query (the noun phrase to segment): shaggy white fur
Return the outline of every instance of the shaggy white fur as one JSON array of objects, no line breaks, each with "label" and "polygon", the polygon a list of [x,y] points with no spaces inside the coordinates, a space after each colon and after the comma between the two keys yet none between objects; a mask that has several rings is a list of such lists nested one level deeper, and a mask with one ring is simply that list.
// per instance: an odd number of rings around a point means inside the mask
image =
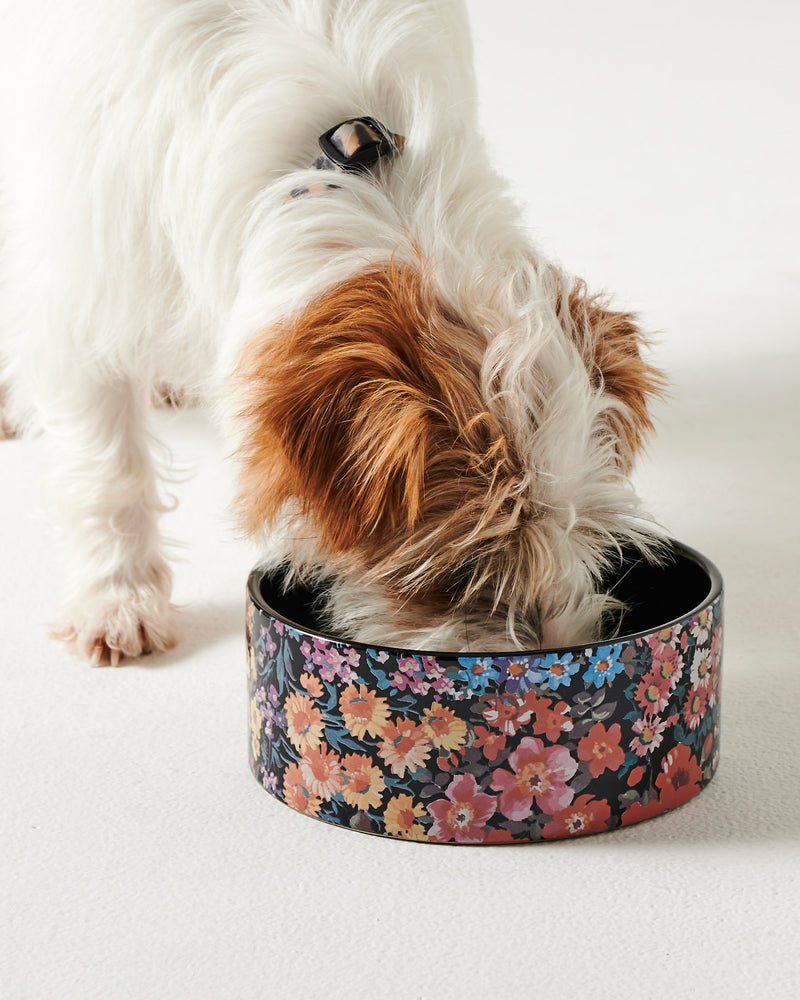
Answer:
[{"label": "shaggy white fur", "polygon": [[[359,561],[336,558],[317,546],[313,512],[287,513],[265,544],[266,559],[299,563],[332,580],[332,626],[355,637],[441,648],[553,643],[590,636],[608,602],[594,591],[608,557],[620,543],[651,547],[659,532],[641,513],[611,428],[623,402],[595,379],[562,306],[574,285],[534,248],[476,130],[476,103],[466,11],[454,0],[85,0],[2,4],[0,54],[2,292],[0,346],[10,393],[7,421],[43,427],[59,457],[65,533],[74,550],[75,579],[57,632],[95,663],[167,647],[175,640],[169,573],[156,525],[161,508],[146,411],[155,386],[164,383],[211,397],[237,452],[249,431],[229,379],[255,333],[291,322],[316,298],[374,264],[425,259],[439,297],[485,344],[481,389],[486,411],[499,421],[526,466],[515,496],[532,510],[511,576],[489,600],[498,613],[432,612],[408,590],[400,602],[380,580],[364,583]],[[335,192],[287,202],[289,191],[320,177],[311,169],[320,132],[358,113],[372,115],[406,138],[404,153],[367,176],[337,175]],[[494,534],[520,540],[519,503]],[[458,544],[466,554],[476,542],[468,526]],[[519,613],[535,590],[535,613]],[[418,540],[401,538],[409,559]]]}]

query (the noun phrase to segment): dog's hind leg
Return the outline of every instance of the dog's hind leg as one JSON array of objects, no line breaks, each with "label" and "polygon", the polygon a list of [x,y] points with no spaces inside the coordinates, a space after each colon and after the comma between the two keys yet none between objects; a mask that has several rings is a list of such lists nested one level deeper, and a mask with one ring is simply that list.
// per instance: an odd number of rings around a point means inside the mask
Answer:
[{"label": "dog's hind leg", "polygon": [[57,477],[65,535],[73,553],[74,572],[69,596],[52,632],[94,665],[109,663],[117,666],[121,659],[168,648],[177,640],[173,625],[174,610],[170,604],[171,571],[162,554],[157,518],[165,508],[159,497],[146,424],[147,395],[127,379],[102,375],[76,366],[61,379],[47,406],[46,429],[57,448],[60,461]]}]

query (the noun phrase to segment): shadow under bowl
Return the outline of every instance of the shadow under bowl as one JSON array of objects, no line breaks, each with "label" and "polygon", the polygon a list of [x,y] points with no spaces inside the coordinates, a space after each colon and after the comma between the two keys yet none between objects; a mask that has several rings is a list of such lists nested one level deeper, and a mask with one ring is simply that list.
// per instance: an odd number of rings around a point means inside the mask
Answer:
[{"label": "shadow under bowl", "polygon": [[494,844],[557,839],[605,831],[652,817],[690,800],[711,780],[718,764],[723,583],[717,567],[690,547],[672,540],[660,566],[627,552],[605,582],[605,588],[627,606],[616,638],[547,650],[458,653],[369,646],[327,634],[320,621],[321,594],[297,585],[284,592],[278,575],[255,569],[248,580],[247,629],[250,702],[250,762],[254,775],[268,792],[296,810],[337,825],[379,835],[437,843]]}]

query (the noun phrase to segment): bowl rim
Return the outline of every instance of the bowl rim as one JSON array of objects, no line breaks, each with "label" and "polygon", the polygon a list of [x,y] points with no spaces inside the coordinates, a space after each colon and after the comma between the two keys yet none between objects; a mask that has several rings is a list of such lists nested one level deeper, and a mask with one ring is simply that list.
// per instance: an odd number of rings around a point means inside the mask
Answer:
[{"label": "bowl rim", "polygon": [[416,648],[364,642],[335,636],[327,631],[312,629],[279,612],[265,601],[261,591],[261,581],[274,571],[257,565],[249,574],[247,584],[248,596],[262,613],[307,636],[314,637],[359,651],[376,650],[398,656],[435,657],[439,659],[457,660],[461,657],[481,659],[495,659],[527,657],[543,657],[554,654],[561,655],[572,652],[627,643],[650,636],[675,626],[695,616],[710,606],[722,595],[724,586],[721,572],[711,560],[687,544],[671,538],[666,538],[664,547],[668,552],[674,552],[694,562],[708,575],[710,584],[708,593],[702,601],[684,613],[654,627],[613,637],[605,637],[598,640],[554,647],[516,650],[458,652],[446,650],[422,650]]}]

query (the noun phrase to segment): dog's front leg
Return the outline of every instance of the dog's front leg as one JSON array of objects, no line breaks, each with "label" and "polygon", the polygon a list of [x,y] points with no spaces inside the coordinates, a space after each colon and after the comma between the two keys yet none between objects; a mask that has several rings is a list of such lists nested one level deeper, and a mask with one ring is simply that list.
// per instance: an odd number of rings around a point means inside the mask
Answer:
[{"label": "dog's front leg", "polygon": [[75,369],[63,378],[47,404],[46,424],[58,450],[57,484],[66,540],[72,550],[73,571],[69,595],[52,632],[94,665],[109,663],[116,666],[121,659],[168,648],[174,644],[173,609],[170,604],[171,572],[162,554],[157,519],[164,508],[158,496],[156,476],[151,457],[146,426],[146,398],[127,380],[101,378]]}]

